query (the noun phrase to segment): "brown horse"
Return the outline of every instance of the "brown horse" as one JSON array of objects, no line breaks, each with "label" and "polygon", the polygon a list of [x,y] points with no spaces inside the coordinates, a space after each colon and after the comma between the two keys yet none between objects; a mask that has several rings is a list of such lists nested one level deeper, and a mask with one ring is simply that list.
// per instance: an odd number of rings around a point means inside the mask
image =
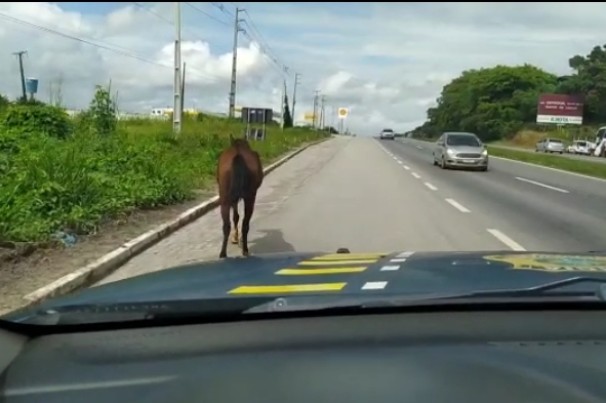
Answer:
[{"label": "brown horse", "polygon": [[263,182],[263,169],[258,152],[253,151],[245,138],[234,139],[230,134],[230,146],[220,154],[217,169],[217,180],[219,188],[219,199],[220,209],[223,225],[223,239],[219,258],[225,258],[228,240],[231,229],[230,220],[230,208],[233,208],[233,221],[234,229],[232,243],[239,244],[238,222],[239,224],[238,203],[241,198],[244,202],[244,216],[242,224],[241,243],[242,254],[248,257],[248,239],[249,225],[253,214],[257,191]]}]

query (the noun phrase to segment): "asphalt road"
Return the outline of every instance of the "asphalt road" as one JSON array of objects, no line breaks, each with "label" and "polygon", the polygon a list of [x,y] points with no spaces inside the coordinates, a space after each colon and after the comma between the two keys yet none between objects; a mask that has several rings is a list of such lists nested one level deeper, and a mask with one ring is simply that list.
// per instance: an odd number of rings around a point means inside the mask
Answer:
[{"label": "asphalt road", "polygon": [[[279,252],[333,252],[340,247],[347,247],[353,252],[519,250],[572,251],[606,249],[606,210],[603,206],[606,199],[606,182],[513,162],[492,159],[489,172],[473,172],[442,170],[432,165],[431,151],[426,143],[411,140],[381,141],[375,139],[338,137],[317,145],[300,154],[267,177],[259,194],[257,207],[251,224],[250,247],[252,254]],[[100,283],[105,283],[182,264],[217,259],[221,240],[221,225],[218,211],[213,211],[137,256]],[[289,292],[330,291],[339,291],[334,284],[353,283],[360,289],[383,289],[387,284],[382,276],[397,276],[399,269],[386,270],[379,266],[374,270],[353,271],[361,262],[341,263],[339,267],[353,269],[348,272],[331,272],[327,266],[311,266],[315,271],[304,276],[278,274],[274,271],[244,271],[245,259],[236,259],[241,270],[209,270],[208,282],[214,284],[225,282],[233,286],[233,273],[240,273],[236,282],[242,285],[272,285]],[[239,251],[233,244],[228,251],[229,256],[239,256]]]}]

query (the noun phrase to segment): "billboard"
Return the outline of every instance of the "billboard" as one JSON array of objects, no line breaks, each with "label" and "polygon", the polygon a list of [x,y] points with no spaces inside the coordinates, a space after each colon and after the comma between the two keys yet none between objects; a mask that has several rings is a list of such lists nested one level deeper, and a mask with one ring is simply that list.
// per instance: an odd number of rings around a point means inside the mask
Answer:
[{"label": "billboard", "polygon": [[552,94],[541,94],[539,97],[536,122],[541,123],[566,124],[574,124],[581,125],[583,121],[583,97],[578,95]]}]

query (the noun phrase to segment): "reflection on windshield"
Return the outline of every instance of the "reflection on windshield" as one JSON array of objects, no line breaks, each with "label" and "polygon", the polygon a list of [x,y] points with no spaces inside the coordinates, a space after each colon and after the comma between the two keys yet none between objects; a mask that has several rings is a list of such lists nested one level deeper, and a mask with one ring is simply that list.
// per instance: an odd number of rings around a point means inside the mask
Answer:
[{"label": "reflection on windshield", "polygon": [[478,147],[481,145],[478,141],[474,136],[466,135],[449,135],[447,138],[447,145],[458,146],[467,146]]},{"label": "reflection on windshield", "polygon": [[[593,5],[575,5],[575,13],[535,3],[509,17],[509,5],[489,4],[477,6],[491,16],[491,24],[469,24],[469,8],[451,2],[448,13],[432,13],[416,4],[383,5],[372,2],[351,4],[352,13],[318,2],[313,11],[339,23],[339,36],[330,24],[316,24],[300,1],[278,6],[251,2],[238,18],[236,3],[210,3],[205,11],[187,2],[154,2],[126,5],[115,1],[94,12],[82,12],[88,4],[56,2],[50,19],[39,22],[36,15],[49,15],[46,2],[28,2],[28,13],[6,9],[0,15],[17,29],[3,29],[0,42],[13,66],[0,89],[0,314],[69,294],[71,299],[48,302],[44,320],[98,320],[166,314],[150,304],[171,300],[196,300],[194,305],[169,304],[168,312],[218,312],[224,298],[240,305],[226,305],[230,312],[248,307],[242,297],[286,297],[289,310],[298,294],[310,297],[309,305],[335,303],[340,295],[354,298],[463,293],[522,288],[581,274],[606,277],[606,258],[561,254],[606,250],[606,187],[595,179],[606,179],[606,73],[606,47],[600,41],[564,45],[525,40],[541,14],[541,27],[563,35],[560,17],[577,27],[597,15]],[[127,11],[130,19],[115,29],[132,40],[123,43],[109,35],[106,20]],[[171,38],[178,33],[177,46],[166,47],[139,27],[153,27],[154,35]],[[71,21],[74,11],[87,32],[71,32],[56,21]],[[528,23],[528,31],[505,29],[495,42],[494,26]],[[423,38],[422,46],[399,46],[402,25],[408,38]],[[460,251],[488,251],[503,259],[462,256]],[[558,252],[558,256],[500,254],[536,250]],[[448,14],[448,30],[435,33],[436,22]],[[360,14],[370,17],[373,29],[360,29]],[[301,47],[301,32],[313,32],[314,38]],[[106,54],[111,63],[99,63],[97,50]],[[587,24],[587,29],[600,30],[599,24]],[[66,313],[60,306],[79,306]],[[91,42],[79,34],[100,39]],[[348,57],[321,57],[344,53]]]}]

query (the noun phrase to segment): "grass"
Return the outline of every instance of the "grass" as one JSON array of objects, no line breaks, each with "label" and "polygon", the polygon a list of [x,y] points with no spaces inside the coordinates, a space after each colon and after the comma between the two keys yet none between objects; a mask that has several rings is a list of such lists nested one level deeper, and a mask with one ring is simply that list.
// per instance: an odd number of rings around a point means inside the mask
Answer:
[{"label": "grass", "polygon": [[541,131],[529,129],[523,129],[510,138],[497,141],[491,144],[498,145],[509,146],[522,148],[533,149],[538,141],[545,137],[560,139],[566,144],[570,144],[574,139],[580,139],[593,140],[597,131],[597,127],[589,126],[582,126],[566,129],[557,129],[557,128],[545,131]]},{"label": "grass", "polygon": [[[205,117],[204,121],[184,120],[181,136],[173,137],[170,122],[147,120],[120,121],[113,134],[103,136],[76,127],[72,136],[65,139],[49,136],[39,131],[24,131],[0,126],[0,242],[47,242],[59,231],[83,234],[94,232],[102,222],[128,214],[136,209],[151,209],[182,202],[195,197],[197,190],[213,186],[217,156],[228,143],[228,134],[243,135],[243,124],[225,119]],[[266,139],[252,144],[266,163],[303,144],[321,138],[324,134],[306,129],[288,129],[283,132],[276,126],[270,126]]]},{"label": "grass", "polygon": [[489,151],[489,155],[499,157],[511,159],[563,170],[600,178],[606,179],[606,164],[565,158],[558,156],[531,153],[526,151],[519,151],[501,148],[493,146],[488,146]]}]

